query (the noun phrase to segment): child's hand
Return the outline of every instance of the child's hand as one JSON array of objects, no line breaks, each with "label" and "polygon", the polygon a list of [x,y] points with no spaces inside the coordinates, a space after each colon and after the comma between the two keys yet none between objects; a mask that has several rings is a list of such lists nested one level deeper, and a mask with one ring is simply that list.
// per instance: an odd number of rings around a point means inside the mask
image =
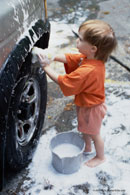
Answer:
[{"label": "child's hand", "polygon": [[39,57],[39,61],[42,67],[44,67],[50,65],[51,61],[46,55],[40,54],[37,56]]},{"label": "child's hand", "polygon": [[[44,64],[49,64],[54,60],[55,56],[51,50],[49,52],[49,49],[43,49],[36,47],[35,46],[32,50],[32,63],[34,63],[38,61],[39,58],[39,60],[43,66],[43,64],[46,65]],[[41,55],[41,59],[40,57]]]}]

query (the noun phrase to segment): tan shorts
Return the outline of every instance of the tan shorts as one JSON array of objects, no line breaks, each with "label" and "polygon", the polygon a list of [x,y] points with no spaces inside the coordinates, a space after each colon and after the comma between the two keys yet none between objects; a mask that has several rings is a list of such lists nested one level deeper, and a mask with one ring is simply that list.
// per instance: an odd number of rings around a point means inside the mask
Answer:
[{"label": "tan shorts", "polygon": [[101,127],[102,121],[106,113],[106,107],[104,103],[102,103],[102,104],[94,106],[90,108],[82,107],[78,107],[77,105],[77,112],[78,126],[78,130],[83,133],[88,134],[95,135],[100,133],[100,129]]}]

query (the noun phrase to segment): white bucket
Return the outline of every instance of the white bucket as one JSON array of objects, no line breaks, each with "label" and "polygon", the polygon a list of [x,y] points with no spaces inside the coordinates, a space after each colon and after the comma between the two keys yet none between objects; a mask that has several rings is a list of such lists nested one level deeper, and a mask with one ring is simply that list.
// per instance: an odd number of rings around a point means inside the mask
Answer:
[{"label": "white bucket", "polygon": [[50,147],[52,154],[52,164],[55,169],[59,172],[65,174],[70,174],[75,172],[78,171],[83,161],[83,152],[85,148],[85,143],[83,139],[81,138],[79,134],[75,132],[69,131],[70,132],[65,132],[57,134],[55,137],[53,137],[50,143]]}]

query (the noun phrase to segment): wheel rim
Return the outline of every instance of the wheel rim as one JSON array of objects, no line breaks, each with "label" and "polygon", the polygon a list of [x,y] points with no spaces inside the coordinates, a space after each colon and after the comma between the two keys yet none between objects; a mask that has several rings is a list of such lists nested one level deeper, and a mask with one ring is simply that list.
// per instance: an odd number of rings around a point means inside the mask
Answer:
[{"label": "wheel rim", "polygon": [[36,79],[32,78],[25,83],[24,89],[21,94],[18,108],[17,113],[16,126],[16,130],[17,144],[24,146],[28,144],[32,138],[37,128],[36,128],[38,120],[40,108],[40,90],[39,85]]}]

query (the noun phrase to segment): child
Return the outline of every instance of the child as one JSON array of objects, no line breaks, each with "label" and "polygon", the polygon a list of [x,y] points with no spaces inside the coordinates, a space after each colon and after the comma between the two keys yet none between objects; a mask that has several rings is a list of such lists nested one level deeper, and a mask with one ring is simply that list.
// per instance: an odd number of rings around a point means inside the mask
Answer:
[{"label": "child", "polygon": [[67,54],[55,57],[54,60],[60,62],[64,63],[66,74],[64,75],[59,75],[50,67],[49,62],[46,56],[39,54],[39,60],[44,70],[51,79],[57,83],[58,83],[64,95],[67,96],[75,95],[74,103],[76,104],[78,125],[78,130],[83,133],[83,137],[85,141],[86,145],[85,152],[91,152],[91,140],[93,140],[96,152],[96,156],[88,161],[86,165],[90,167],[94,167],[104,162],[105,161],[104,150],[104,144],[103,140],[100,135],[100,130],[101,124],[106,112],[105,99],[105,91],[104,87],[105,75],[105,63],[111,53],[116,47],[117,43],[115,35],[112,28],[108,24],[103,21],[97,20],[90,20],[83,23],[79,28],[79,32],[77,40],[77,48],[80,53],[78,54]]}]

